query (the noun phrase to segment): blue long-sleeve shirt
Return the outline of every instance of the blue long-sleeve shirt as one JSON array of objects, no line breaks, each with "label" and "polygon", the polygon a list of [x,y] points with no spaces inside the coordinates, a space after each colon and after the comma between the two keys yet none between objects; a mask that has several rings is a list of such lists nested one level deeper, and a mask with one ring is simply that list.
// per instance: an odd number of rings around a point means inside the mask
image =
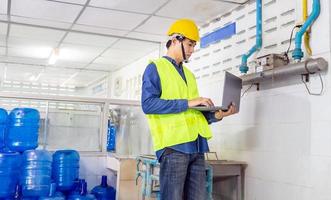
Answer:
[{"label": "blue long-sleeve shirt", "polygon": [[[160,78],[154,63],[150,63],[146,68],[143,76],[142,85],[142,95],[141,100],[142,104],[142,108],[145,114],[158,114],[177,113],[185,111],[188,109],[188,99],[180,99],[168,100],[160,99],[161,93],[162,93],[161,89]],[[209,151],[209,147],[206,138],[204,138],[200,136],[194,141],[167,147],[180,152],[189,154],[192,153],[204,153]],[[186,82],[186,79],[182,65],[178,65],[175,60],[169,57],[164,56],[167,60],[171,62],[174,66],[185,82]],[[215,117],[213,112],[202,112],[209,124],[218,121]],[[161,159],[160,158],[166,149],[161,149],[156,152],[157,159]]]}]

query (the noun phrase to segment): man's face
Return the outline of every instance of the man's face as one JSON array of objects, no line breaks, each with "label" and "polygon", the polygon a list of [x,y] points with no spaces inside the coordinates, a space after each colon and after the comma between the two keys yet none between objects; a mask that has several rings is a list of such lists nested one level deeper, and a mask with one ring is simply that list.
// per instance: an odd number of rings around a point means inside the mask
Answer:
[{"label": "man's face", "polygon": [[[182,42],[184,47],[186,59],[189,59],[192,54],[194,51],[194,50],[196,43],[195,41],[185,38]],[[181,43],[180,41],[175,39],[173,42],[174,45],[177,53],[178,53],[178,55],[182,56],[182,52]]]},{"label": "man's face", "polygon": [[184,39],[183,44],[185,51],[186,57],[188,60],[194,51],[194,47],[195,49],[196,42],[189,39]]}]

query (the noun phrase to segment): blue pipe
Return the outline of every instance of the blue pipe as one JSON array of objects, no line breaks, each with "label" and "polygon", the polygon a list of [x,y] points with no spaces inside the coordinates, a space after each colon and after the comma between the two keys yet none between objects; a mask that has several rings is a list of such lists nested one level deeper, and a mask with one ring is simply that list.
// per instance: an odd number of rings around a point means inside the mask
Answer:
[{"label": "blue pipe", "polygon": [[262,0],[256,0],[256,43],[247,53],[242,56],[242,63],[240,67],[240,72],[243,73],[247,73],[248,69],[247,62],[248,58],[255,52],[261,49],[262,45]]},{"label": "blue pipe", "polygon": [[300,61],[303,56],[303,52],[301,48],[302,40],[302,38],[307,29],[311,26],[314,21],[316,20],[320,13],[320,0],[313,0],[313,9],[311,13],[301,28],[296,34],[295,39],[295,48],[292,54],[293,59],[297,61]]}]

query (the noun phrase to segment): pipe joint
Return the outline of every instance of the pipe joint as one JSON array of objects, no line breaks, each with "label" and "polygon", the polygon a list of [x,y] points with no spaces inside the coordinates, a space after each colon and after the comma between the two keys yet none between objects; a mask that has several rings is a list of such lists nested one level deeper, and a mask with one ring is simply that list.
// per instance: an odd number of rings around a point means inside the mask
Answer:
[{"label": "pipe joint", "polygon": [[295,48],[292,54],[293,59],[295,60],[299,60],[300,61],[303,57],[303,52],[301,48]]}]

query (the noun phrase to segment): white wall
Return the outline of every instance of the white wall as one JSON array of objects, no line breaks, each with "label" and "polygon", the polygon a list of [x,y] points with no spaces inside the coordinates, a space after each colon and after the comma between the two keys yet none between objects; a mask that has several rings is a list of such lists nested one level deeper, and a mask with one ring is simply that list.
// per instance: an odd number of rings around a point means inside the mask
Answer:
[{"label": "white wall", "polygon": [[[221,122],[212,126],[214,138],[210,140],[211,151],[216,151],[222,159],[241,160],[248,162],[246,173],[246,200],[313,200],[331,199],[331,184],[330,180],[331,172],[331,122],[331,107],[329,103],[331,99],[330,86],[331,75],[324,72],[323,77],[325,89],[323,96],[309,96],[299,77],[294,77],[289,80],[281,82],[274,80],[261,86],[262,90],[257,91],[253,87],[242,100],[240,114],[226,118]],[[227,69],[239,75],[238,66],[240,62],[240,55],[248,50],[255,41],[255,38],[250,40],[249,35],[254,35],[254,30],[248,30],[255,22],[255,15],[247,14],[254,9],[255,3],[253,2],[243,9],[234,11],[228,16],[202,30],[202,32],[207,32],[230,21],[237,21],[237,31],[246,30],[246,32],[197,52],[191,66],[199,80],[200,95],[212,97],[216,102],[220,102],[220,97],[217,92],[221,86],[221,79],[222,70]],[[290,30],[293,26],[292,20],[300,21],[301,10],[300,1],[273,0],[275,1],[264,1],[263,14],[263,49],[257,55],[264,55],[272,52],[279,53],[287,49],[288,43],[282,44],[289,38]],[[321,0],[321,14],[312,29],[311,45],[313,50],[313,57],[322,57],[330,61],[330,3],[326,0]],[[318,76],[314,76],[309,84],[313,91],[318,92],[321,87]],[[294,7],[296,11],[286,16]],[[244,14],[245,18],[235,20]],[[224,49],[226,45],[233,45],[232,47]],[[222,50],[214,54],[215,49]],[[252,65],[249,73],[254,71]],[[291,25],[284,26],[287,22]],[[217,62],[221,63],[215,66]]]},{"label": "white wall", "polygon": [[77,91],[80,95],[85,96],[102,97],[106,98],[121,99],[140,100],[141,93],[141,89],[142,77],[144,71],[150,60],[158,58],[160,54],[159,50],[151,52],[147,55],[128,65],[116,71],[109,73],[109,75],[103,79],[97,81],[86,88],[83,88]]},{"label": "white wall", "polygon": [[101,79],[96,81],[87,87],[82,88],[78,88],[76,94],[81,96],[96,97],[105,98],[109,97],[110,93],[109,87],[111,79],[111,75],[110,73],[106,73],[109,74],[105,77]]},{"label": "white wall", "polygon": [[[331,199],[331,124],[331,109],[330,74],[324,72],[323,77],[325,90],[323,96],[309,96],[299,77],[295,77],[281,82],[274,80],[261,86],[261,91],[256,91],[253,87],[242,100],[240,113],[225,119],[219,123],[212,125],[214,136],[210,141],[211,151],[216,151],[223,159],[240,160],[248,162],[246,173],[246,200],[320,200]],[[241,60],[241,55],[249,50],[255,42],[255,1],[238,9],[205,27],[200,32],[205,34],[234,21],[237,23],[237,35],[231,38],[196,51],[188,65],[195,74],[198,80],[201,96],[211,97],[216,103],[220,103],[220,92],[223,70],[227,70],[239,75],[239,67]],[[271,53],[281,53],[287,49],[291,29],[296,23],[301,21],[301,0],[265,0],[263,8],[263,49],[251,58]],[[330,62],[330,4],[328,0],[321,0],[321,14],[312,28],[311,43],[314,57],[323,57]],[[142,74],[147,62],[145,57],[138,69],[134,64],[114,74],[114,77],[122,77],[122,92],[117,98],[139,99],[138,87],[132,80]],[[319,91],[320,85],[318,76],[313,76],[309,85],[313,91]],[[251,62],[249,74],[253,71],[254,67]],[[157,52],[150,57],[158,57]],[[111,96],[115,97],[112,92]]]},{"label": "white wall", "polygon": [[159,57],[159,50],[157,50],[129,65],[117,71],[112,74],[112,78],[110,86],[110,97],[116,99],[121,99],[140,100],[141,94],[141,90],[142,76],[145,69],[149,62],[149,60],[151,60],[155,59]]}]

